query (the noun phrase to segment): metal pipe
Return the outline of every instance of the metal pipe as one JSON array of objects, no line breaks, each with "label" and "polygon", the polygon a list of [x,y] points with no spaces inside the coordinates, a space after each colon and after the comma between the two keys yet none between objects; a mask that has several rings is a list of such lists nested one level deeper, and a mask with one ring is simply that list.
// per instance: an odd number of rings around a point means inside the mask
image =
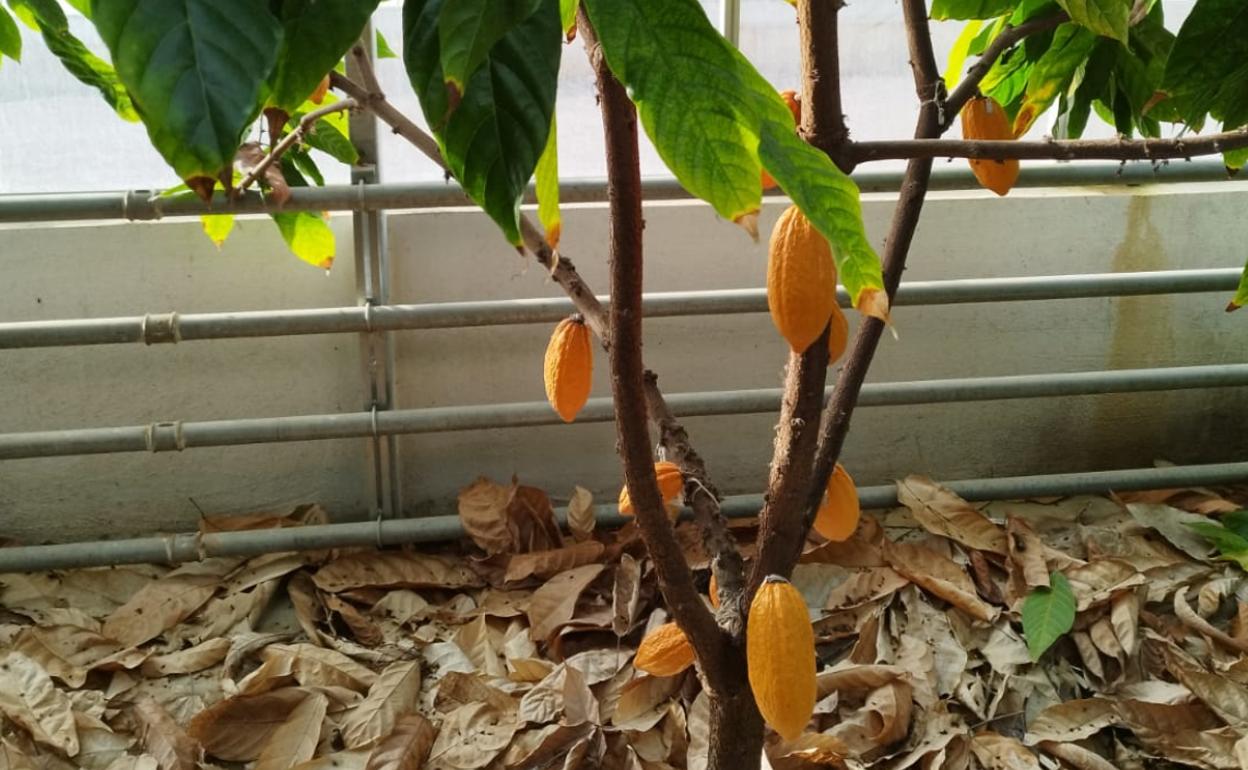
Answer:
[{"label": "metal pipe", "polygon": [[[367,314],[363,307],[351,307],[193,314],[172,313],[129,317],[0,323],[0,349],[132,343],[149,344],[195,340],[472,327],[554,322],[574,311],[567,297],[509,300],[373,306]],[[894,304],[902,307],[1007,301],[1022,301],[1235,291],[1242,270],[1238,268],[994,278],[907,282],[900,287]],[[644,298],[644,312],[648,318],[767,312],[765,289],[726,290],[652,293]],[[850,307],[848,295],[842,287],[837,293],[842,307]]]},{"label": "metal pipe", "polygon": [[[269,213],[274,208],[253,190],[234,202],[219,196],[206,205],[191,193],[162,197],[155,189],[108,192],[0,195],[0,223],[101,220],[147,221],[212,213],[255,214]],[[1025,165],[1016,187],[1038,187],[1140,184],[1221,181],[1229,178],[1223,163],[1207,159],[1164,164],[1136,163],[1090,163]],[[460,186],[452,182],[390,183],[364,186],[340,185],[297,188],[282,211],[413,209],[469,206]],[[561,181],[560,198],[564,203],[605,202],[606,184],[599,178]],[[959,164],[936,169],[930,187],[934,190],[971,190],[980,188],[970,171]],[[892,193],[899,190],[902,171],[855,172],[852,176],[863,193]],[[642,183],[646,200],[684,199],[691,197],[675,179],[650,177]],[[525,195],[526,204],[536,202],[532,188]]]},{"label": "metal pipe", "polygon": [[[188,533],[130,539],[0,548],[0,574],[140,563],[180,563],[212,557],[248,557],[266,553],[362,546],[441,542],[465,536],[458,516],[439,516],[206,534]],[[950,481],[945,485],[968,501],[1014,499],[1164,488],[1232,484],[1248,481],[1248,462]],[[898,505],[895,485],[859,488],[860,503],[867,509],[882,509]],[[722,506],[727,516],[739,518],[757,515],[762,503],[762,495],[745,495],[726,498]],[[598,505],[594,510],[600,526],[616,526],[623,521],[613,505]],[[562,522],[566,520],[566,510],[556,512]]]},{"label": "metal pipe", "polygon": [[[162,422],[149,425],[0,434],[0,460],[107,453],[176,451],[204,447],[543,426],[564,424],[544,401],[367,412],[223,420],[199,422]],[[909,405],[1240,386],[1248,385],[1248,363],[1126,370],[1036,374],[867,384],[863,389],[858,404],[865,407]],[[781,388],[668,394],[667,400],[675,415],[683,417],[770,413],[780,408]],[[611,398],[592,398],[577,416],[577,423],[609,422],[614,418]]]}]

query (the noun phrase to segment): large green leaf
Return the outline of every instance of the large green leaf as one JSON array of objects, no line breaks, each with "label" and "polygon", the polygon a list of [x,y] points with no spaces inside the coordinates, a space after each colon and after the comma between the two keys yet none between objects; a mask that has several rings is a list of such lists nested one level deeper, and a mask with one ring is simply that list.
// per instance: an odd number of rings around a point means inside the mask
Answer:
[{"label": "large green leaf", "polygon": [[797,137],[790,112],[776,91],[737,50],[714,29],[697,0],[583,0],[612,71],[624,84],[637,106],[640,120],[664,162],[688,192],[708,202],[722,217],[752,227],[761,201],[760,171],[763,166],[831,244],[841,278],[859,308],[883,316],[886,312],[879,261],[865,235],[857,186],[823,154]]},{"label": "large green leaf", "polygon": [[939,20],[956,19],[989,19],[1012,11],[1017,4],[1017,0],[933,0],[930,13],[931,18]]},{"label": "large green leaf", "polygon": [[[1199,0],[1182,25],[1167,62],[1161,87],[1172,96],[1183,100],[1183,118],[1190,123],[1197,123],[1209,112],[1228,112],[1248,101],[1248,4],[1240,0]],[[1230,128],[1240,124],[1232,121]]]},{"label": "large green leaf", "polygon": [[1069,14],[1072,21],[1098,34],[1125,42],[1127,40],[1129,16],[1132,4],[1130,0],[1057,0]]},{"label": "large green leaf", "polygon": [[291,213],[277,213],[271,215],[287,245],[296,256],[314,266],[329,270],[332,266],[335,255],[336,244],[333,232],[320,214],[313,212],[293,212]]},{"label": "large green leaf", "polygon": [[548,140],[553,114],[562,41],[558,0],[541,0],[539,8],[520,24],[506,32],[467,81],[459,104],[452,113],[440,59],[438,20],[445,0],[406,0],[404,7],[404,61],[409,78],[453,176],[459,181],[465,192],[499,224],[510,243],[520,246],[519,202]]},{"label": "large green leaf", "polygon": [[536,11],[541,4],[541,0],[456,0],[443,4],[438,19],[438,39],[444,82],[462,95],[469,78],[482,64],[493,47],[510,31]]},{"label": "large green leaf", "polygon": [[56,0],[9,0],[9,5],[19,17],[34,31],[69,32],[68,18]]},{"label": "large green leaf", "polygon": [[267,103],[288,113],[292,112],[309,96],[324,77],[359,38],[379,0],[282,0],[281,5],[282,43],[271,79],[271,92]]},{"label": "large green leaf", "polygon": [[97,89],[117,114],[125,120],[135,122],[140,119],[128,92],[112,66],[107,62],[94,54],[76,37],[67,30],[57,32],[45,27],[41,33],[47,47],[60,61],[67,71],[80,81]]},{"label": "large green leaf", "polygon": [[20,31],[14,19],[4,7],[0,5],[0,57],[7,56],[16,61],[20,61],[21,56],[22,42]]},{"label": "large green leaf", "polygon": [[192,186],[202,191],[212,189],[207,182],[231,165],[243,132],[258,113],[262,88],[274,64],[281,37],[281,26],[264,5],[253,0],[94,0],[94,23],[109,49],[118,73],[144,122],[153,145],[183,180],[197,180]]},{"label": "large green leaf", "polygon": [[947,90],[952,91],[957,84],[961,80],[963,67],[973,44],[978,36],[983,22],[976,20],[966,24],[952,47],[948,57],[944,77]]},{"label": "large green leaf", "polygon": [[547,241],[553,248],[557,248],[561,235],[561,219],[559,207],[558,151],[556,120],[552,118],[548,142],[540,158],[535,171],[536,192],[538,200],[538,216],[545,232]]},{"label": "large green leaf", "polygon": [[[339,112],[326,115],[318,119],[304,135],[303,141],[310,146],[328,154],[341,162],[351,165],[359,161],[358,151],[350,140],[348,134],[348,119],[344,113]],[[291,116],[288,125],[292,128],[298,124],[307,113],[324,106],[334,103],[339,100],[331,93],[326,93],[320,105],[309,102],[303,103]]]},{"label": "large green leaf", "polygon": [[1076,615],[1076,604],[1072,589],[1065,575],[1055,571],[1050,577],[1050,586],[1035,588],[1024,600],[1021,611],[1024,633],[1032,660],[1037,660],[1059,639],[1072,628]]},{"label": "large green leaf", "polygon": [[1068,22],[1058,28],[1048,49],[1036,62],[1029,74],[1023,103],[1014,122],[1014,128],[1017,135],[1023,134],[1068,86],[1079,68],[1087,59],[1097,40],[1096,34],[1085,28]]}]

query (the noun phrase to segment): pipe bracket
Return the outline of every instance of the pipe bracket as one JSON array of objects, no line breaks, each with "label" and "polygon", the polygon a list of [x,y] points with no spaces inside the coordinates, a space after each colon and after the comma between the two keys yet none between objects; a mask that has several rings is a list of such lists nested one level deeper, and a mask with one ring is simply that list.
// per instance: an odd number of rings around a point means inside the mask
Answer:
[{"label": "pipe bracket", "polygon": [[162,422],[153,423],[145,427],[145,439],[147,450],[152,453],[172,451],[183,451],[186,447],[182,421]]},{"label": "pipe bracket", "polygon": [[144,344],[149,346],[154,344],[167,343],[177,343],[181,341],[181,336],[179,322],[179,316],[176,311],[164,314],[145,314],[140,325],[141,339]]}]

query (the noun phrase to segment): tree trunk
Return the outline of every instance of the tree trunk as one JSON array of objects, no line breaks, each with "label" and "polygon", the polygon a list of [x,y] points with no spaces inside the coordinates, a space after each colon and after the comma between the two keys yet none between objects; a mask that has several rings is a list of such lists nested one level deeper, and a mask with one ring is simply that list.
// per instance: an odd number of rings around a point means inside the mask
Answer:
[{"label": "tree trunk", "polygon": [[709,703],[709,750],[707,770],[758,770],[764,741],[763,720],[757,709],[748,680],[744,646],[734,645],[725,657],[724,686],[718,689],[707,688]]}]

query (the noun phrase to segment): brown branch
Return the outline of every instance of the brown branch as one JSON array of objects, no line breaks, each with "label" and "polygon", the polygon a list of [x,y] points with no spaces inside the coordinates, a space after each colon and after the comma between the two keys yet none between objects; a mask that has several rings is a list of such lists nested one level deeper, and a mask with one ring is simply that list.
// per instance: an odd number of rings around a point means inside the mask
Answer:
[{"label": "brown branch", "polygon": [[[804,353],[790,353],[768,487],[760,517],[757,539],[758,555],[752,568],[746,598],[750,598],[768,574],[790,575],[807,532],[801,523],[812,491],[812,477],[828,363],[828,328],[822,334]],[[803,99],[801,134],[813,145],[821,148],[842,168],[848,139],[842,111],[839,77],[837,16],[843,4],[840,0],[798,0],[797,13],[801,30]]]},{"label": "brown branch", "polygon": [[843,0],[819,0],[797,3],[797,17],[799,28],[799,44],[803,53],[803,62],[801,102],[803,106],[800,133],[808,142],[824,151],[847,173],[852,169],[853,162],[844,151],[850,135],[844,117],[840,85],[838,20],[840,11],[844,6]]},{"label": "brown branch", "polygon": [[356,99],[347,98],[305,114],[296,127],[266,154],[241,181],[235,189],[235,195],[239,196],[254,183],[286,152],[298,142],[317,120],[331,114],[358,107]]},{"label": "brown branch", "polygon": [[[845,367],[839,376],[824,417],[814,472],[814,482],[808,505],[803,534],[808,531],[823,496],[823,491],[840,455],[854,408],[884,327],[880,320],[864,316]],[[932,163],[931,159],[914,159],[908,164],[882,258],[885,289],[891,301],[900,282],[908,252],[920,217],[930,177]],[[903,0],[911,62],[917,94],[921,107],[915,134],[920,138],[939,136],[942,130],[939,124],[939,105],[935,98],[942,86],[932,47],[924,0]],[[800,551],[788,554],[795,561]]]},{"label": "brown branch", "polygon": [[973,66],[969,68],[965,77],[946,98],[943,105],[943,115],[940,128],[942,133],[952,125],[961,109],[967,101],[978,92],[979,85],[997,60],[1003,53],[1028,36],[1052,29],[1069,20],[1068,14],[1064,11],[1045,17],[1033,19],[1016,26],[1007,26],[994,38]]},{"label": "brown branch", "polygon": [[720,507],[718,491],[709,479],[703,459],[691,445],[687,431],[673,414],[657,385],[657,375],[647,370],[645,378],[645,395],[650,417],[659,429],[660,439],[669,460],[679,465],[685,480],[684,498],[692,509],[701,534],[704,549],[710,557],[720,599],[720,605],[717,620],[722,628],[735,638],[744,631],[744,619],[740,600],[745,588],[743,561]]},{"label": "brown branch", "polygon": [[1087,160],[1146,160],[1187,159],[1248,147],[1248,129],[1237,130],[1188,138],[1131,140],[1123,139],[1072,140],[1067,141],[949,140],[930,138],[906,140],[857,142],[851,145],[850,153],[857,163],[893,159],[948,158]]},{"label": "brown branch", "polygon": [[605,139],[609,212],[609,267],[611,282],[610,326],[614,337],[610,350],[611,376],[617,434],[617,451],[623,463],[626,485],[641,533],[656,570],[667,606],[699,655],[704,673],[709,677],[722,668],[723,636],[696,587],[668,516],[657,484],[651,447],[645,392],[645,371],[642,359],[643,223],[637,113],[626,92],[608,68],[589,19],[582,8],[577,24],[596,75]]}]

